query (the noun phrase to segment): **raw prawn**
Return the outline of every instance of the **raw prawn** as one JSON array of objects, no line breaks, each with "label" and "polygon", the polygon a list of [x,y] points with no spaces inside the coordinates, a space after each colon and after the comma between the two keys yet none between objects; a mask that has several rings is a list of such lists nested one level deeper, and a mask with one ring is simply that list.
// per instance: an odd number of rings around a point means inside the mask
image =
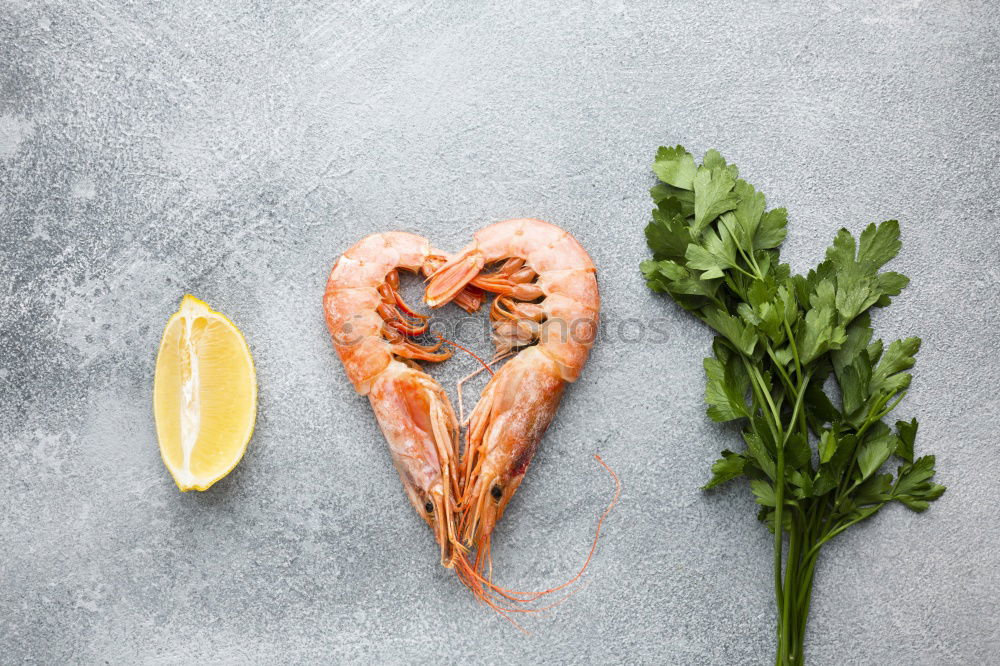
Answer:
[{"label": "raw prawn", "polygon": [[[426,239],[411,233],[393,232],[370,235],[345,252],[334,265],[328,280],[324,297],[325,316],[336,350],[357,393],[368,396],[407,494],[416,511],[433,529],[441,550],[441,564],[450,568],[463,550],[456,530],[460,482],[457,472],[459,427],[449,399],[439,384],[417,365],[416,360],[435,362],[447,359],[452,352],[440,349],[442,344],[421,345],[410,338],[427,331],[428,317],[412,310],[400,296],[398,270],[403,269],[428,275],[447,261],[447,254],[433,249]],[[483,295],[474,289],[463,289],[456,302],[469,311],[479,308]]]},{"label": "raw prawn", "polygon": [[[497,294],[490,310],[497,355],[520,350],[491,377],[469,419],[466,443],[458,469],[461,492],[460,510],[456,524],[462,544],[477,549],[475,562],[470,565],[464,554],[454,559],[459,577],[482,599],[490,603],[491,590],[513,601],[529,601],[541,594],[527,598],[493,585],[482,573],[490,558],[490,539],[495,526],[521,482],[543,435],[557,410],[566,384],[578,379],[597,333],[600,302],[595,268],[588,254],[568,232],[541,220],[517,219],[491,224],[474,235],[474,241],[435,270],[425,290],[425,302],[434,308],[457,299],[470,287]],[[498,270],[486,271],[488,266],[502,262]]]}]

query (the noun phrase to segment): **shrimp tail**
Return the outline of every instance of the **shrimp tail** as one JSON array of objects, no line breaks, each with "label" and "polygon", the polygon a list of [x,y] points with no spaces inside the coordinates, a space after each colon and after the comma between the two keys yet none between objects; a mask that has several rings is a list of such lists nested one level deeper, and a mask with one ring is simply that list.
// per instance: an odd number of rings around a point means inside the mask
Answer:
[{"label": "shrimp tail", "polygon": [[483,291],[476,287],[469,285],[457,293],[451,301],[470,314],[478,311],[482,305],[485,295]]},{"label": "shrimp tail", "polygon": [[426,304],[431,307],[439,307],[455,299],[482,270],[485,264],[484,256],[475,249],[457,254],[442,265],[434,272],[426,290],[424,299]]}]

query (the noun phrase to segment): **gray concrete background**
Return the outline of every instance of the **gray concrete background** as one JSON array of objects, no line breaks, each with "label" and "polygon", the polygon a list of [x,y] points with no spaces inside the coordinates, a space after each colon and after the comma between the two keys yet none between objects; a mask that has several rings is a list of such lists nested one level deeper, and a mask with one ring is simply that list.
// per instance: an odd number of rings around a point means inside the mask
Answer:
[{"label": "gray concrete background", "polygon": [[[784,257],[799,271],[816,263],[837,228],[898,216],[905,245],[893,268],[912,276],[912,285],[876,323],[886,339],[915,333],[924,337],[913,386],[898,415],[921,418],[919,449],[936,453],[947,495],[922,517],[895,506],[828,547],[819,569],[807,651],[813,664],[979,664],[1000,662],[997,490],[998,253],[997,200],[1000,7],[990,2],[827,2],[819,3],[713,2],[479,3],[389,2],[35,3],[5,0],[0,15],[0,660],[14,662],[344,661],[764,664],[772,655],[770,540],[744,487],[699,492],[716,452],[738,440],[703,416],[701,359],[709,350],[710,334],[672,303],[647,291],[639,274],[655,147],[680,142],[698,154],[716,146],[792,220]],[[352,393],[329,343],[319,304],[325,276],[335,257],[363,234],[397,228],[420,232],[453,250],[485,222],[528,214],[571,229],[599,265],[607,334],[566,400],[494,540],[498,577],[511,585],[534,589],[564,579],[581,563],[611,484],[590,456],[599,451],[620,475],[625,488],[579,594],[556,610],[527,620],[525,637],[483,608],[438,563],[433,537],[408,506],[367,403]],[[159,460],[151,411],[152,370],[161,327],[188,290],[231,316],[248,337],[259,371],[260,409],[256,432],[242,465],[206,494],[179,494]],[[474,366],[461,357],[432,372],[448,385]],[[632,340],[641,321],[647,341]]]}]

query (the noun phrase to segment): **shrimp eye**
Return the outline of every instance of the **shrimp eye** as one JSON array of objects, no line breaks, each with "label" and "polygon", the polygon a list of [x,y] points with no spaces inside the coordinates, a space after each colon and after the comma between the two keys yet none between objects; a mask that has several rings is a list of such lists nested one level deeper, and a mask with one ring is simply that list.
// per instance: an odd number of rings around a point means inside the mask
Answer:
[{"label": "shrimp eye", "polygon": [[434,509],[434,506],[432,502],[428,501],[427,501],[424,507],[427,513],[432,513]]},{"label": "shrimp eye", "polygon": [[494,500],[498,501],[502,498],[503,492],[499,485],[494,485],[491,490],[491,494]]}]

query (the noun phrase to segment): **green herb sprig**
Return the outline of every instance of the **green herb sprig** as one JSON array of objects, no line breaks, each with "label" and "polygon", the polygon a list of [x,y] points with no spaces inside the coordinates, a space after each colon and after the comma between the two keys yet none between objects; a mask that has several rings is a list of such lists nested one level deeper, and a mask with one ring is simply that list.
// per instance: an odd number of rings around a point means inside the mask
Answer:
[{"label": "green herb sprig", "polygon": [[[641,269],[651,290],[664,293],[716,331],[712,357],[705,359],[707,414],[716,422],[742,420],[745,451],[724,450],[705,489],[745,476],[760,508],[758,517],[774,534],[774,584],[778,618],[776,664],[801,664],[816,560],[824,544],[895,500],[920,513],[943,494],[945,487],[933,482],[935,456],[913,457],[918,421],[897,421],[893,429],[884,420],[905,396],[921,339],[913,337],[885,344],[874,338],[869,313],[872,307],[887,307],[909,282],[898,272],[880,270],[900,251],[899,227],[895,219],[866,227],[857,241],[846,228],[839,231],[823,262],[805,275],[791,275],[788,265],[780,263],[779,247],[786,235],[787,215],[784,208],[766,210],[765,196],[739,177],[738,170],[714,150],[707,152],[700,166],[683,147],[660,147],[652,167],[660,182],[649,191],[656,206],[645,234],[654,259],[642,262]],[[895,474],[879,472],[893,455],[900,461]],[[840,389],[836,402],[827,392],[828,383]]]}]

